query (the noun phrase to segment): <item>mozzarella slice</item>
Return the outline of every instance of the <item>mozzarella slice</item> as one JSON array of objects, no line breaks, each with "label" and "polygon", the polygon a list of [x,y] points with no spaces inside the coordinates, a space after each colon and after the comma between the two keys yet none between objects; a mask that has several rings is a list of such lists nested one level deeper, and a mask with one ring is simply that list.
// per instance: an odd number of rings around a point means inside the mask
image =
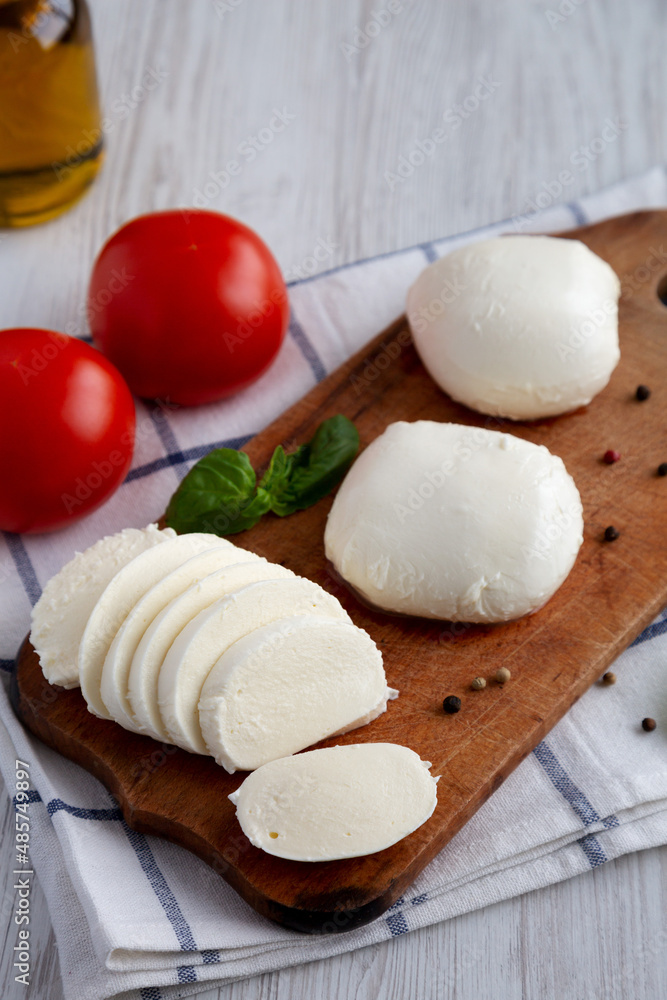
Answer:
[{"label": "mozzarella slice", "polygon": [[46,585],[32,612],[31,643],[38,654],[43,673],[48,682],[68,688],[79,686],[78,659],[79,646],[89,617],[97,601],[110,581],[120,569],[144,551],[176,537],[175,532],[169,528],[162,530],[153,524],[143,529],[128,528],[116,534],[103,538],[82,552],[76,554]]},{"label": "mozzarella slice", "polygon": [[198,614],[181,632],[173,643],[163,661],[158,677],[158,700],[161,717],[171,741],[189,751],[205,754],[210,753],[201,732],[198,705],[203,686],[210,671],[226,650],[243,637],[268,624],[295,614],[314,615],[349,622],[349,618],[337,599],[312,582],[302,577],[287,579],[268,580],[250,584],[225,597]]},{"label": "mozzarella slice", "polygon": [[202,735],[210,753],[227,771],[253,770],[272,760],[292,754],[321,740],[363,722],[383,712],[392,693],[388,690],[380,652],[368,634],[349,622],[311,615],[297,615],[254,630],[231,646],[218,660],[204,683],[199,704],[199,713]]},{"label": "mozzarella slice", "polygon": [[242,558],[249,562],[265,562],[252,553],[245,553],[234,546],[223,546],[215,545],[187,559],[149,589],[131,610],[117,631],[105,658],[100,685],[101,698],[110,715],[123,727],[132,730],[138,730],[132,708],[128,699],[128,682],[133,656],[145,631],[155,618],[173,598],[214,571],[237,562]]},{"label": "mozzarella slice", "polygon": [[619,360],[618,323],[619,279],[611,267],[580,241],[554,237],[525,235],[488,239],[461,248],[427,266],[407,294],[407,312],[417,350],[431,377],[453,398],[481,412],[523,420],[557,415],[586,404],[606,386]]},{"label": "mozzarella slice", "polygon": [[143,634],[133,656],[128,679],[128,699],[138,731],[165,742],[170,742],[171,738],[162,721],[158,704],[158,679],[163,662],[170,647],[184,627],[200,612],[228,594],[256,581],[294,578],[294,573],[284,567],[257,558],[251,561],[227,566],[205,577],[170,601],[155,618]]},{"label": "mozzarella slice", "polygon": [[579,494],[561,459],[544,448],[508,434],[460,425],[420,421],[392,423],[357,459],[337,492],[325,529],[325,552],[340,574],[370,603],[390,611],[454,621],[495,622],[511,620],[541,608],[570,573],[583,539],[582,505]]},{"label": "mozzarella slice", "polygon": [[229,541],[206,533],[192,533],[172,538],[163,544],[140,554],[115,574],[97,601],[88,619],[79,649],[78,665],[81,689],[90,711],[101,718],[112,718],[101,697],[100,685],[105,658],[116,633],[129,613],[140,598],[157,582],[196,553],[212,547],[236,549]]},{"label": "mozzarella slice", "polygon": [[392,743],[365,743],[315,750],[266,763],[247,777],[237,791],[228,796],[236,807],[236,815],[243,831],[253,845],[275,856],[296,861],[319,862],[368,855],[388,848],[421,826],[433,814],[437,801],[437,780],[429,772],[430,765],[409,748]]}]

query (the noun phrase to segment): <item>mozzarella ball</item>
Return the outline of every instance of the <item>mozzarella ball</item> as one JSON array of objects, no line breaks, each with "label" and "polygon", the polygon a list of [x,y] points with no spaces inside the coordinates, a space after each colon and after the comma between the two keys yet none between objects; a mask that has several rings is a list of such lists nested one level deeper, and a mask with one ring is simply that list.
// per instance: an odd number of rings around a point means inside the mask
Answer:
[{"label": "mozzarella ball", "polygon": [[490,239],[463,247],[434,262],[421,273],[407,294],[407,314],[417,351],[432,378],[452,398],[479,412],[522,420],[553,416],[585,405],[606,386],[620,358],[618,338],[618,302],[621,283],[612,268],[580,241],[544,236],[513,236]]},{"label": "mozzarella ball", "polygon": [[370,604],[389,611],[444,620],[488,623],[512,620],[541,608],[570,573],[583,539],[582,507],[579,492],[561,460],[542,445],[535,445],[510,434],[454,424],[420,421],[392,423],[356,460],[339,489],[328,518],[325,533],[325,553],[340,575]]}]

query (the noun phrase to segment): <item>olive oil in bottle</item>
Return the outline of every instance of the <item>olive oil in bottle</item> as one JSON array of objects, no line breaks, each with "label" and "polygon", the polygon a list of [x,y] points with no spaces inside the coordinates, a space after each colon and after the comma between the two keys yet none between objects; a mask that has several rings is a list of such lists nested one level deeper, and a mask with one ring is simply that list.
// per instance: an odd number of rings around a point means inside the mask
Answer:
[{"label": "olive oil in bottle", "polygon": [[48,220],[66,210],[81,196],[96,176],[102,161],[102,135],[89,10],[85,0],[0,0],[0,226],[24,226]]}]

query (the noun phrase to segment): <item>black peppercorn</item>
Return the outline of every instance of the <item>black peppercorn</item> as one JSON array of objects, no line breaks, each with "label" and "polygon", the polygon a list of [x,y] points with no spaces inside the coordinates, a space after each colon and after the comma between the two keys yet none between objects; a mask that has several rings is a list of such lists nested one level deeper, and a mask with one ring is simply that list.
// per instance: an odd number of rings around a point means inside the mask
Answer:
[{"label": "black peppercorn", "polygon": [[639,385],[636,390],[636,399],[639,401],[644,401],[650,397],[651,391],[646,385]]},{"label": "black peppercorn", "polygon": [[443,701],[443,710],[448,714],[454,714],[460,711],[461,705],[461,699],[453,695],[449,695]]},{"label": "black peppercorn", "polygon": [[610,525],[605,530],[604,535],[604,539],[609,542],[616,540],[619,536],[619,531],[615,527]]},{"label": "black peppercorn", "polygon": [[667,476],[667,461],[659,465],[657,470],[657,474],[662,477]]}]

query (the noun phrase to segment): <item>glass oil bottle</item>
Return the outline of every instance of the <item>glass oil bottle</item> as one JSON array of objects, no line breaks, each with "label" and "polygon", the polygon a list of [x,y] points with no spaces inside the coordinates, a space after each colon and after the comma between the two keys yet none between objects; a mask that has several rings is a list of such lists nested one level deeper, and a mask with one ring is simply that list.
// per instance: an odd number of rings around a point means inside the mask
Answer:
[{"label": "glass oil bottle", "polygon": [[67,210],[85,191],[97,174],[102,161],[103,145],[90,18],[86,0],[0,0],[0,227],[25,226],[45,221]]}]

